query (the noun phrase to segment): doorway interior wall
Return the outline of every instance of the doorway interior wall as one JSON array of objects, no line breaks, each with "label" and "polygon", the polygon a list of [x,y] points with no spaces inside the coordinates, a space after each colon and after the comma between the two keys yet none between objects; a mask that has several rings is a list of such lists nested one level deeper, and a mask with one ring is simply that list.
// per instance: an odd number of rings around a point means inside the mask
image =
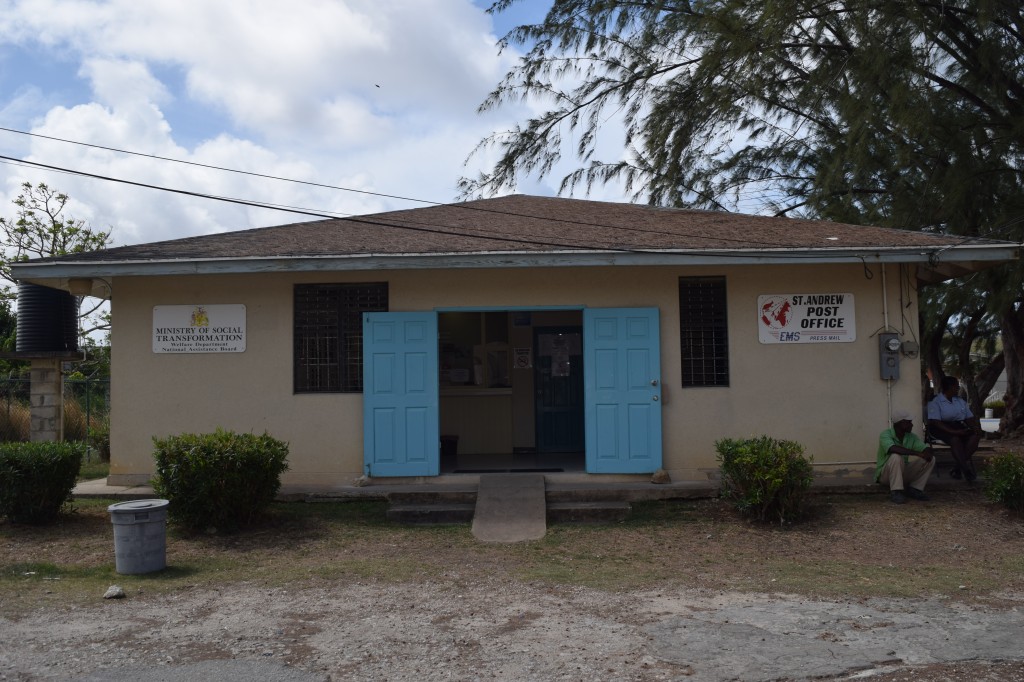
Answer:
[{"label": "doorway interior wall", "polygon": [[438,360],[440,404],[441,473],[475,473],[493,471],[585,471],[581,310],[555,310],[442,311],[438,313]]}]

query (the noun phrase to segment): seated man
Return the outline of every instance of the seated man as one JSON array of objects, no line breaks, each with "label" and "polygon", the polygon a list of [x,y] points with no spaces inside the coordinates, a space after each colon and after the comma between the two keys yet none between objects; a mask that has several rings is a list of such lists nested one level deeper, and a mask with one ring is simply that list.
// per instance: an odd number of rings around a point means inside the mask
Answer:
[{"label": "seated man", "polygon": [[[935,464],[932,450],[916,435],[912,432],[913,423],[910,411],[898,410],[893,412],[892,419],[893,427],[880,433],[876,462],[875,481],[889,485],[891,501],[896,504],[904,504],[907,498],[924,501],[929,499],[923,491]],[[905,486],[904,479],[909,480],[909,486]]]},{"label": "seated man", "polygon": [[955,377],[947,376],[942,379],[940,384],[941,392],[928,403],[927,412],[929,433],[949,445],[954,461],[954,467],[950,474],[954,478],[964,478],[971,483],[977,478],[972,457],[978,448],[982,433],[979,420],[974,416],[967,404],[958,394],[959,382]]}]

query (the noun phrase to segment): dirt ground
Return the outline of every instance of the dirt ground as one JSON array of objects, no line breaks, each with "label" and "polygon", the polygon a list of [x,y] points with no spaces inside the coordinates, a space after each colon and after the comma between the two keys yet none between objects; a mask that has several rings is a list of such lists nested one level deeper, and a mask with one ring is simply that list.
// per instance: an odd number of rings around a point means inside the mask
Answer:
[{"label": "dirt ground", "polygon": [[[29,528],[0,523],[0,680],[103,679],[103,671],[138,670],[138,679],[160,679],[158,670],[242,659],[308,675],[308,680],[758,680],[763,679],[1024,680],[1024,519],[996,507],[965,485],[952,491],[936,491],[931,502],[891,506],[882,494],[821,496],[809,521],[786,528],[751,525],[718,500],[688,501],[640,509],[636,520],[604,527],[555,526],[543,541],[512,546],[480,546],[465,527],[403,528],[382,521],[379,507],[353,511],[340,506],[282,505],[266,525],[229,537],[168,535],[168,570],[152,576],[117,576],[112,569],[112,536],[104,505],[83,506],[55,527]],[[112,582],[124,587],[126,598],[108,601],[101,597]],[[1023,453],[1021,438],[996,444]]]}]

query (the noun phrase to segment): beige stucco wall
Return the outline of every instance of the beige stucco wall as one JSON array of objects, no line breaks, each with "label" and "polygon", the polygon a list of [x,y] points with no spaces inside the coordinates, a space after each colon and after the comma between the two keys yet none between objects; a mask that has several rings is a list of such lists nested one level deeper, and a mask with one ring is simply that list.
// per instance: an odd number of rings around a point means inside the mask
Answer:
[{"label": "beige stucco wall", "polygon": [[[763,434],[801,441],[818,463],[859,462],[866,466],[873,461],[878,432],[887,426],[887,383],[879,379],[877,332],[884,326],[883,283],[887,281],[889,324],[915,341],[918,314],[912,272],[900,275],[898,266],[864,268],[860,266],[617,267],[319,273],[116,278],[113,282],[111,484],[145,482],[152,473],[152,437],[222,428],[268,433],[291,443],[290,470],[283,480],[295,484],[346,485],[362,473],[362,394],[292,394],[292,299],[294,283],[388,281],[391,311],[411,311],[458,307],[528,307],[532,306],[659,307],[661,314],[664,465],[674,479],[704,480],[715,465],[714,440]],[[727,277],[731,385],[725,388],[680,388],[678,277],[721,274]],[[768,294],[853,292],[856,302],[857,341],[850,343],[785,345],[761,345],[757,339],[757,295]],[[153,354],[152,349],[152,306],[178,304],[245,304],[247,315],[247,347],[244,353],[208,354]],[[902,358],[901,380],[892,385],[893,404],[913,409],[920,405],[919,361]]]}]

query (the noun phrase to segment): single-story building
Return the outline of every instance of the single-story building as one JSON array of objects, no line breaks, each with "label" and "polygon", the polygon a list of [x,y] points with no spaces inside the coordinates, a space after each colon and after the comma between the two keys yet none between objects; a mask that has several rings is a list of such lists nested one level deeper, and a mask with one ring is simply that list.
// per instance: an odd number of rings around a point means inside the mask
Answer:
[{"label": "single-story building", "polygon": [[14,267],[21,281],[110,298],[112,314],[111,485],[139,484],[151,478],[153,436],[226,429],[268,433],[291,444],[286,484],[344,487],[357,478],[427,481],[439,475],[518,470],[584,473],[599,481],[666,470],[674,481],[705,481],[716,471],[716,439],[764,434],[801,442],[819,467],[868,466],[893,406],[918,408],[922,400],[918,339],[918,288],[1020,257],[1017,244],[846,224],[567,199],[516,195],[492,199],[202,236],[27,262]]}]

